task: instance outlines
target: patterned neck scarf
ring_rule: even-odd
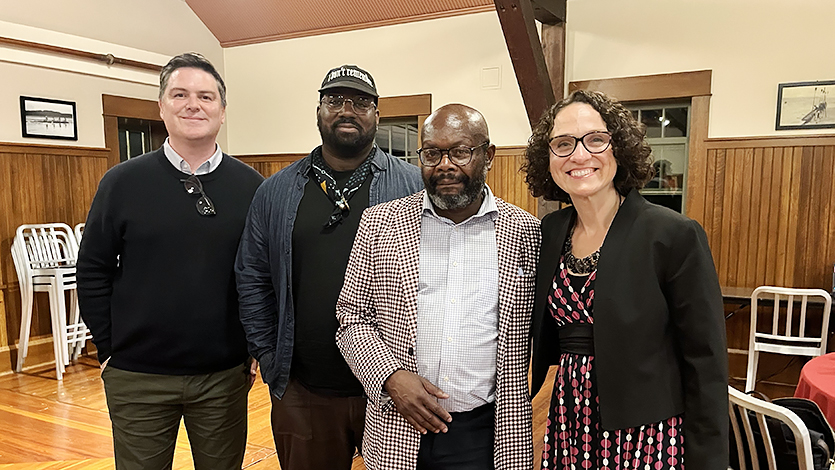
[[[350,211],[349,201],[366,179],[371,171],[371,160],[376,151],[376,145],[373,145],[370,153],[360,166],[356,168],[348,180],[344,188],[338,188],[331,168],[327,166],[323,158],[321,147],[316,148],[312,154],[312,165],[311,170],[317,182],[334,205],[334,209],[328,220],[324,225],[324,228],[331,228],[341,223]]]

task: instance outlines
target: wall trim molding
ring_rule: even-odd
[[[27,357],[23,370],[24,372],[31,369],[40,367],[55,362],[54,351],[52,342],[53,338],[51,334],[30,337]],[[12,345],[0,346],[0,376],[13,373],[17,358],[17,343]],[[14,356],[14,361],[11,360]]]
[[[17,48],[32,49],[42,52],[64,55],[103,63],[109,66],[117,65],[151,71],[158,73],[162,70],[162,66],[134,60],[117,57],[110,53],[104,54],[85,51],[35,42],[5,37],[0,37],[0,45]]]
[[[415,95],[405,95],[386,97],[379,97],[378,108],[381,118],[406,117],[428,115],[432,113],[431,94],[417,94]]]
[[[568,88],[569,93],[580,89],[600,91],[623,102],[645,101],[667,99],[689,98],[711,95],[712,70],[695,71],[615,78],[577,81],[570,82]]]
[[[67,146],[29,143],[0,142],[0,153],[33,154],[31,153],[67,156],[78,156],[100,158],[107,158],[110,151],[106,148]]]
[[[789,135],[785,136],[750,136],[740,137],[710,138],[705,140],[706,149],[749,148],[753,146],[760,147],[795,147],[818,146],[835,145],[835,135]]]
[[[249,163],[278,162],[294,162],[308,155],[307,153],[277,153],[273,154],[258,154],[232,155],[242,161]]]
[[[274,154],[256,154],[232,155],[236,158],[247,163],[280,162],[294,162],[309,155],[308,153],[276,153]],[[527,146],[497,146],[496,156],[514,156],[522,154]]]

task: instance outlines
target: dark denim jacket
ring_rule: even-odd
[[[308,178],[311,159],[310,154],[264,181],[254,195],[238,250],[235,268],[240,307],[240,316],[246,335],[250,354],[259,361],[262,376],[273,394],[281,398],[288,383],[294,343],[294,303],[292,297],[292,234],[297,212]],[[369,205],[374,205],[413,194],[423,188],[419,168],[389,155],[377,148],[372,161],[372,177],[369,190]]]

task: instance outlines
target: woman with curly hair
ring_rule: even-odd
[[[533,195],[572,204],[542,219],[542,246],[537,275],[535,310],[533,316],[532,396],[541,388],[551,364],[558,366],[547,423],[542,469],[683,469],[716,470],[728,468],[727,357],[721,292],[705,234],[699,223],[668,209],[648,203],[637,191],[652,177],[651,150],[645,140],[645,130],[622,105],[600,93],[579,90],[550,109],[535,128],[526,151],[526,180]]]

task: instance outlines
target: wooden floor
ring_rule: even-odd
[[[56,380],[54,367],[45,367],[22,373],[0,376],[0,470],[89,470],[110,469],[114,467],[112,448],[111,427],[97,361],[89,357],[81,357],[77,363],[68,367],[62,383]],[[249,432],[243,468],[254,470],[279,469],[270,427],[270,400],[267,387],[258,379],[249,396]],[[544,390],[534,400],[534,440],[537,469],[548,406],[549,390]],[[175,453],[174,470],[193,468],[186,434],[182,426]],[[356,458],[352,470],[366,470],[360,458]],[[553,383],[553,368],[546,383]]]

